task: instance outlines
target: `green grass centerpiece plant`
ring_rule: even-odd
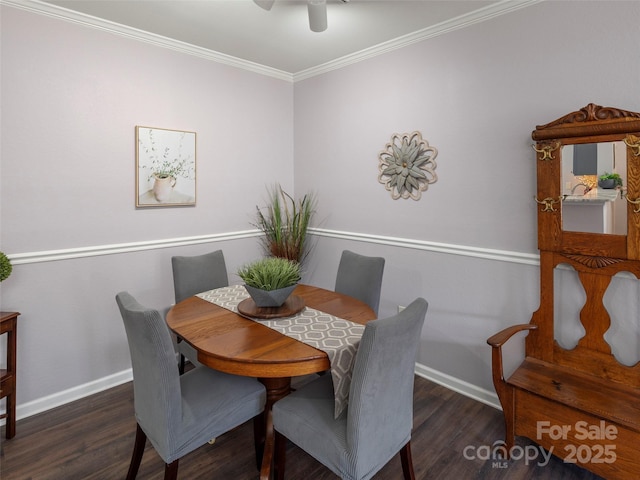
[[[278,257],[267,257],[242,266],[237,272],[238,276],[244,281],[247,291],[258,307],[280,307],[294,290],[301,277],[301,268],[299,262]]]

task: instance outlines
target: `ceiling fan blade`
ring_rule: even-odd
[[[310,29],[315,32],[321,32],[327,30],[327,13],[326,0],[308,0],[308,12]]]
[[[254,0],[254,3],[261,7],[262,8],[268,11],[271,9],[275,1],[276,0]]]

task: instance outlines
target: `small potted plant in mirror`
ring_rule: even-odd
[[[257,307],[281,307],[296,287],[301,277],[301,268],[298,262],[278,257],[267,257],[242,266],[237,272],[238,276],[245,282],[245,288],[255,303]]]
[[[617,187],[621,187],[623,183],[622,179],[618,173],[611,173],[605,172],[604,174],[599,176],[598,183],[598,187],[605,189],[612,189]]]

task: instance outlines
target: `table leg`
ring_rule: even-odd
[[[15,392],[11,394],[6,396],[6,419],[5,428],[6,426],[5,435],[6,439],[10,439],[15,436],[16,428],[16,397]]]
[[[274,443],[274,434],[271,411],[274,403],[278,400],[289,394],[291,389],[291,377],[283,377],[279,378],[259,378],[259,381],[265,385],[267,394],[267,398],[263,417],[264,447],[260,473],[260,480],[270,480],[273,465]]]
[[[6,439],[10,439],[15,436],[16,428],[16,361],[17,357],[16,353],[17,341],[17,317],[19,314],[15,313],[3,318],[2,321],[2,334],[7,333],[8,336],[6,345],[7,349],[6,367],[5,374],[0,382],[0,398],[6,398],[6,413],[1,418],[6,418],[5,429],[5,435]]]

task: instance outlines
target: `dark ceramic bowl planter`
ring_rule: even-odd
[[[279,257],[267,257],[245,265],[237,271],[238,275],[245,283],[245,288],[255,303],[257,307],[278,307],[282,306],[295,288],[301,277],[299,263]]]
[[[597,185],[601,188],[606,189],[612,189],[616,187],[616,181],[613,179],[605,179],[603,180],[599,180]]]
[[[297,285],[295,284],[290,286],[279,289],[269,291],[245,285],[247,291],[255,303],[257,307],[278,307],[282,306],[293,291]]]

